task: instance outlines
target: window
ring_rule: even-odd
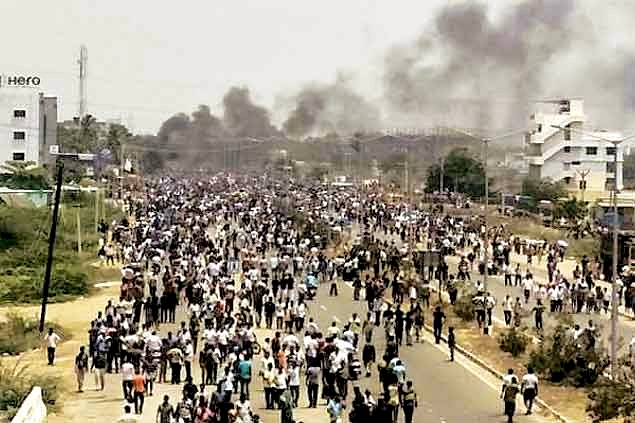
[[[565,171],[569,171],[571,166],[571,163],[567,162],[563,163],[563,170]]]
[[[616,170],[615,163],[613,162],[607,162],[606,165],[606,172],[609,173],[615,173],[615,168]]]
[[[610,156],[615,155],[615,147],[607,147],[606,150],[606,155]]]
[[[538,124],[537,127],[537,132],[542,132],[542,124]]]
[[[597,147],[586,147],[586,154],[589,155],[597,155],[598,151],[597,152]]]
[[[26,133],[23,131],[14,131],[13,134],[13,139],[16,140],[25,140],[26,136]]]
[[[573,166],[578,166],[582,163],[579,161],[572,161],[571,164]]]
[[[565,146],[564,148],[564,152],[566,153],[570,153],[571,151],[571,146]]]
[[[570,141],[571,139],[571,131],[569,126],[567,125],[564,129],[563,134],[565,142],[566,141]]]
[[[565,177],[564,180],[565,184],[569,185],[571,183],[571,179],[573,178],[569,177]]]
[[[25,118],[26,116],[26,110],[18,109],[17,109],[13,111],[13,117],[16,118]]]
[[[13,161],[24,161],[25,159],[25,153],[23,152],[14,152],[13,155]]]

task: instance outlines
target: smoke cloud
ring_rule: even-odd
[[[489,19],[487,5],[479,3],[459,3],[443,7],[435,17],[433,28],[413,43],[393,47],[385,57],[384,83],[385,95],[390,105],[399,112],[414,113],[427,113],[437,119],[440,114],[458,117],[466,124],[482,127],[491,125],[488,115],[497,115],[506,108],[510,113],[504,120],[513,120],[514,115],[526,119],[522,108],[539,93],[545,69],[553,56],[569,48],[573,34],[569,29],[569,21],[574,10],[574,0],[527,0],[505,12],[497,23]],[[494,103],[506,103],[503,110],[488,110]]]
[[[266,108],[253,104],[250,97],[249,90],[245,88],[232,87],[223,98],[224,112],[223,120],[226,127],[234,136],[245,137],[268,137],[278,135],[279,131],[270,123],[269,113]]]
[[[379,109],[361,96],[353,91],[346,79],[341,74],[333,84],[312,84],[304,87],[294,98],[296,105],[283,125],[284,132],[293,137],[299,137],[314,133],[351,133],[357,131],[368,131],[377,129],[381,127],[381,115]]]

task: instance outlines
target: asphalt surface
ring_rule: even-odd
[[[407,378],[413,380],[415,389],[419,398],[419,407],[415,410],[414,422],[440,422],[453,423],[476,422],[504,422],[503,404],[499,397],[500,381],[456,354],[454,363],[449,361],[449,353],[444,345],[436,346],[428,333],[422,343],[417,343],[410,347],[403,345],[399,352],[400,357],[405,363],[407,370]],[[335,317],[341,321],[347,320],[354,311],[361,316],[365,316],[367,309],[365,301],[356,302],[352,301],[352,290],[340,282],[339,297],[328,297],[328,284],[323,284],[320,288],[316,300],[309,303],[309,314],[315,316],[320,328],[324,329],[329,326]],[[369,388],[376,399],[380,388],[376,368],[370,378],[361,377],[359,384],[363,390]],[[379,327],[374,330],[373,341],[379,357],[383,354],[385,343],[383,328]],[[547,422],[553,420],[537,415],[517,415],[517,422]],[[519,414],[524,414],[525,410],[520,400],[517,407]],[[401,413],[399,421],[404,421]]]
[[[522,320],[524,325],[530,328],[535,328],[534,315],[531,311],[536,303],[532,294],[528,304],[524,304],[523,290],[522,286],[504,286],[504,275],[487,276],[487,289],[496,300],[497,304],[493,312],[494,326],[504,325],[504,315],[502,303],[508,294],[514,299],[518,296],[523,302],[524,316]],[[599,327],[604,340],[608,345],[611,327],[610,315],[603,312],[597,313],[549,313],[549,303],[545,303],[546,309],[543,315],[543,323],[545,330],[556,325],[559,317],[567,316],[583,328],[587,327],[590,319]],[[623,342],[624,349],[635,335],[635,321],[629,317],[619,316],[618,332]],[[534,276],[534,281],[542,283],[547,281],[546,263],[543,259],[542,266],[533,266],[531,269]],[[456,274],[460,255],[446,257],[451,273]],[[382,241],[386,240],[390,242],[394,240],[399,247],[401,242],[399,237],[376,233],[375,237]],[[463,284],[473,284],[478,280],[482,280],[484,276],[480,276],[476,270],[470,272],[471,280]],[[360,232],[359,226],[355,225],[352,230],[353,237]],[[527,264],[520,264],[523,271],[527,268]],[[570,278],[569,273],[564,276]]]

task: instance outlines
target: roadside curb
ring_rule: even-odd
[[[456,344],[456,350],[462,355],[497,378],[503,380],[504,375],[480,358],[468,350]],[[562,423],[573,423],[573,422],[558,412],[538,397],[533,401],[536,403],[555,417]],[[430,333],[433,333],[433,328],[425,324],[424,325],[424,329]],[[442,335],[441,340],[447,344],[447,338]]]
[[[470,351],[461,346],[457,343],[455,347],[459,353],[492,375],[501,380],[503,379],[504,375],[482,359]],[[533,401],[556,418],[560,423],[572,423],[574,422],[561,414],[538,397]],[[434,333],[432,327],[424,323],[423,328],[430,333]],[[440,339],[447,345],[447,338],[443,334]],[[387,304],[394,305],[391,300],[386,299],[383,301]]]

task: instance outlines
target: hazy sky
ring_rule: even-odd
[[[319,2],[300,0],[182,0],[178,2],[139,0],[58,0],[0,0],[0,35],[3,39],[0,74],[19,74],[41,77],[43,92],[59,97],[61,119],[69,119],[78,112],[78,58],[81,43],[88,47],[88,111],[101,119],[120,119],[136,132],[155,132],[163,121],[176,112],[192,112],[200,104],[209,104],[215,113],[219,113],[223,95],[231,85],[249,86],[254,101],[271,109],[273,123],[280,126],[286,112],[280,110],[281,98],[292,95],[307,82],[333,82],[340,72],[354,74],[354,87],[368,99],[380,104],[383,95],[381,80],[385,54],[391,46],[411,43],[429,27],[440,5],[459,2],[451,0],[326,0]],[[573,0],[576,5],[587,4],[585,17],[575,16],[584,33],[592,24],[594,34],[609,44],[608,48],[594,48],[593,58],[601,64],[614,60],[613,37],[619,37],[632,48],[632,18],[635,14],[634,0]],[[580,95],[580,87],[599,86],[586,95],[587,103],[614,104],[614,97],[602,98],[602,85],[597,81],[608,73],[592,64],[598,75],[571,64],[566,54],[558,53],[563,62],[551,67],[544,91],[550,95]],[[487,0],[489,16],[495,19],[504,8],[520,0]],[[589,60],[588,51],[583,45],[575,51],[578,65]],[[595,110],[608,110],[603,106]]]
[[[378,62],[386,47],[396,42],[413,39],[420,32],[440,1],[378,0],[324,0],[318,3],[299,0],[183,0],[178,2],[135,0],[94,1],[90,0],[1,0],[0,5],[0,34],[4,40],[0,62],[0,74],[18,73],[41,76],[43,92],[59,96],[61,119],[71,118],[78,111],[78,57],[81,43],[88,47],[88,111],[102,119],[120,118],[135,130],[155,132],[162,121],[175,112],[194,110],[199,103],[206,103],[218,111],[222,96],[231,84],[248,85],[256,101],[271,108],[276,102],[276,96],[294,91],[305,81],[333,81],[338,70],[350,70],[360,73],[367,84],[363,92],[372,98]],[[274,122],[279,123],[282,117],[273,115]],[[376,95],[380,97],[380,87],[376,87]]]

